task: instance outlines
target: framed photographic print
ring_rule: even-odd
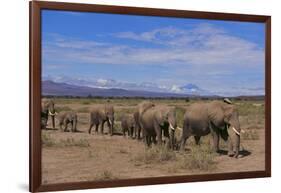
[[[49,191],[172,183],[231,179],[271,177],[271,16],[234,14],[146,8],[66,3],[31,1],[30,6],[30,191]]]

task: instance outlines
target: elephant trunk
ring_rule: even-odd
[[[113,118],[109,118],[108,121],[109,121],[109,125],[110,129],[109,127],[110,131],[110,134],[112,137],[113,133],[114,123],[114,119]]]
[[[239,135],[236,133],[235,132],[234,142],[233,146],[234,144],[234,153],[235,151],[234,157],[237,158],[238,158],[239,154],[240,146],[240,133]]]
[[[53,129],[55,129],[55,116],[51,116],[52,126]]]
[[[77,130],[77,118],[75,118],[73,124],[73,132],[76,132]]]
[[[175,146],[175,131],[177,127],[175,122],[173,123],[169,122],[169,131],[170,129],[169,136],[170,146],[173,150]]]

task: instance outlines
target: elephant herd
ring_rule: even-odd
[[[174,149],[179,145],[180,149],[184,150],[187,139],[192,136],[194,137],[196,144],[199,144],[200,138],[209,134],[212,136],[214,151],[219,152],[219,140],[221,138],[228,143],[228,155],[237,158],[239,154],[240,138],[241,129],[240,128],[238,110],[229,100],[220,101],[216,100],[206,103],[202,103],[200,102],[191,104],[186,110],[183,120],[183,128],[178,127],[176,111],[174,107],[163,105],[157,105],[150,101],[144,101],[138,104],[133,114],[126,114],[121,116],[121,124],[122,132],[124,136],[128,133],[131,138],[142,139],[147,146],[150,147],[152,143],[160,145],[164,144],[168,149]],[[47,124],[48,118],[50,115],[53,129],[55,128],[55,116],[58,120],[61,131],[67,131],[68,125],[71,124],[71,131],[73,132],[77,131],[77,114],[74,112],[63,112],[57,113],[55,110],[55,105],[53,100],[47,99],[42,99],[41,116],[41,128],[45,129]],[[104,132],[104,125],[106,122],[109,129],[109,133],[112,137],[114,133],[114,108],[112,104],[108,103],[106,104],[94,106],[89,113],[90,116],[88,133],[91,134],[93,126],[96,133],[100,132],[102,135]],[[175,137],[175,131],[177,130],[181,131],[181,138],[179,144]]]

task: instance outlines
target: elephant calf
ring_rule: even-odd
[[[57,115],[57,118],[59,122],[60,130],[66,132],[69,124],[71,124],[71,130],[72,132],[76,132],[77,130],[77,120],[78,122],[77,114],[74,112],[62,112]],[[62,128],[63,127],[65,128]]]
[[[135,127],[135,121],[133,116],[131,115],[124,115],[121,119],[121,126],[124,138],[126,134],[127,131],[129,137],[133,138]]]

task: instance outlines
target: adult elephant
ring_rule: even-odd
[[[51,118],[52,124],[52,128],[55,129],[55,114],[56,116],[55,108],[55,104],[53,100],[51,99],[42,99],[41,104],[41,129],[46,129],[47,124],[49,115]]]
[[[140,122],[140,116],[146,111],[151,108],[155,106],[155,104],[153,102],[149,101],[142,101],[142,102],[138,104],[136,109],[134,113],[133,114],[134,119],[135,123],[135,136],[139,141],[141,138],[142,128]]]
[[[177,128],[176,117],[175,109],[170,107],[164,106],[155,106],[148,109],[140,115],[140,123],[143,130],[143,134],[146,145],[149,146],[151,145],[151,140],[155,141],[155,136],[159,145],[162,144],[162,134],[163,134],[165,138],[166,145],[169,149],[174,147],[174,137],[175,129]]]
[[[114,107],[110,104],[105,104],[103,105],[98,105],[92,108],[91,112],[90,113],[90,124],[88,132],[91,133],[91,130],[94,125],[95,125],[95,130],[97,134],[98,130],[99,125],[101,125],[101,132],[103,135],[104,125],[104,124],[106,121],[109,128],[109,133],[112,137],[113,133],[114,125]]]
[[[184,116],[184,121],[181,142],[181,149],[183,150],[185,146],[187,140],[190,136],[194,136],[196,143],[198,144],[201,136],[204,136],[210,133],[212,134],[213,140],[214,150],[219,153],[219,140],[221,136],[225,141],[228,141],[228,155],[233,156],[237,158],[239,153],[240,139],[240,132],[241,132],[238,112],[236,108],[233,104],[229,104],[225,102],[219,101],[213,101],[208,103],[195,103],[190,106],[187,110]]]

